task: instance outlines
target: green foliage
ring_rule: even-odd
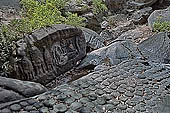
[[[161,18],[163,17],[158,17],[157,21],[154,22],[154,31],[157,32],[164,32],[168,31],[169,33],[170,29],[170,22],[166,21],[161,21]]]
[[[62,10],[64,7],[69,1],[70,0],[46,0],[42,2],[39,2],[35,0],[21,0],[21,4],[22,4],[24,10],[23,13],[23,17],[22,19],[18,21],[17,25],[21,26],[23,27],[19,27],[19,31],[21,32],[25,32],[27,33],[32,31],[35,29],[47,26],[50,26],[54,24],[61,24],[61,23],[73,25],[78,26],[84,26],[84,24],[83,22],[85,19],[81,17],[78,17],[77,14],[73,14],[69,12],[65,15],[67,16],[61,16],[66,14],[62,14]],[[65,11],[64,13],[66,13]]]
[[[10,72],[9,62],[10,58],[11,54],[12,56],[12,51],[15,44],[15,40],[16,41],[20,38],[22,34],[19,33],[15,31],[15,27],[10,24],[8,25],[2,25],[0,28],[0,73],[3,69],[3,72],[7,73]]]
[[[92,5],[93,9],[93,13],[96,14],[102,13],[108,10],[106,6],[103,2],[102,0],[92,0],[93,4],[92,2],[93,7]]]

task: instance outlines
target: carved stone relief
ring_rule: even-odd
[[[13,59],[14,63],[12,64],[14,68],[14,73],[12,77],[23,80],[26,80],[38,82],[44,84],[48,83],[50,81],[61,74],[67,71],[73,67],[76,66],[76,63],[83,58],[86,54],[86,44],[84,36],[81,30],[78,28],[67,25],[59,24],[60,25],[55,25],[51,27],[43,28],[40,29],[33,32],[32,34],[25,36],[24,41],[19,41],[16,50],[16,55]]]

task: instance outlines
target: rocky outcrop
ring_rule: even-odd
[[[43,86],[41,84],[27,81],[22,81],[14,79],[2,77],[0,77],[0,104],[3,103],[12,101],[20,99],[34,96],[45,92],[46,91],[48,90]]]
[[[168,9],[159,10],[155,10],[149,17],[148,20],[148,24],[151,28],[153,31],[154,27],[154,22],[158,21],[163,22],[165,21],[170,22],[170,8],[166,8]]]
[[[17,42],[16,54],[13,58],[13,63],[12,63],[14,70],[13,74],[14,73],[12,77],[23,80],[28,80],[38,82],[43,84],[47,83],[56,77],[65,72],[69,70],[76,65],[79,60],[83,58],[86,54],[86,44],[84,36],[82,30],[78,28],[67,25],[59,24],[60,25],[55,25],[51,27],[43,28],[40,29],[35,31],[31,34],[25,37],[24,39]]]
[[[116,41],[116,42],[112,44],[99,49],[91,52],[92,53],[87,54],[87,55],[81,62],[78,68],[83,68],[89,66],[96,66],[101,64],[112,65],[116,65],[123,61],[128,59],[141,57],[139,52],[138,52],[136,47],[138,46],[136,45],[130,41],[125,41],[121,40],[123,41]]]

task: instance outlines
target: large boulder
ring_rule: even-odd
[[[148,20],[148,24],[153,31],[154,28],[154,22],[158,21],[162,22],[166,21],[170,22],[170,8],[166,8],[168,9],[159,10],[155,10],[149,17]]]
[[[151,61],[157,62],[160,63],[160,62],[163,63],[170,63],[170,35],[167,33],[161,32],[159,33],[154,35],[150,37],[146,40],[139,44],[138,47],[142,55],[143,56],[147,59]]]
[[[96,50],[91,52],[92,53],[87,54],[87,55],[81,62],[78,68],[82,68],[90,66],[95,66],[103,64],[110,65],[116,65],[125,60],[133,58],[139,58],[141,57],[139,51],[138,53],[136,46],[137,48],[137,45],[133,43],[132,42],[127,40],[128,41],[118,41],[112,44]]]
[[[12,77],[23,80],[28,80],[38,82],[44,84],[48,83],[50,81],[61,74],[69,70],[75,66],[76,66],[77,62],[83,58],[86,54],[86,43],[85,38],[81,29],[67,25],[59,24],[50,27],[42,28],[33,32],[32,34],[25,36],[25,38],[17,42],[16,54],[12,59],[13,62],[11,63],[14,69],[13,75]]]
[[[16,100],[20,99],[34,96],[45,92],[46,91],[48,90],[43,86],[41,84],[27,81],[23,81],[9,78],[1,77],[0,78],[0,104],[3,103]]]

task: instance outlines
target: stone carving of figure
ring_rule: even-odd
[[[46,64],[46,69],[47,67],[48,72],[53,70],[53,65],[52,58],[49,51],[46,47],[47,46],[42,47],[44,48],[44,59],[46,60],[44,60]]]
[[[36,72],[36,76],[41,77],[39,76],[43,76],[46,72],[47,74],[44,61],[43,56],[41,52],[36,46],[32,46],[30,50],[30,56],[34,67]]]
[[[64,49],[66,49],[63,44],[61,48],[61,43],[55,43],[52,48],[52,52],[53,58],[56,64],[61,65],[65,65],[66,64],[68,60],[67,51]]]

